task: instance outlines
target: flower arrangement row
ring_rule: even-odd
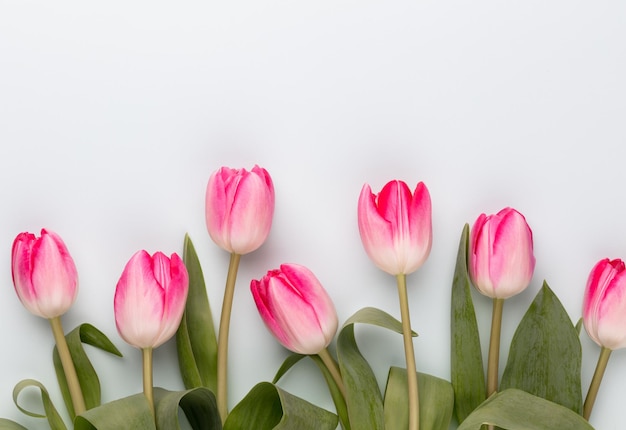
[[[447,430],[455,420],[461,430],[496,426],[509,429],[591,429],[589,419],[611,351],[626,346],[626,273],[623,261],[603,259],[592,268],[583,297],[582,321],[575,325],[545,282],[514,333],[501,380],[499,353],[505,300],[528,288],[534,273],[533,233],[522,213],[510,207],[492,215],[481,214],[472,225],[462,229],[451,292],[451,364],[450,381],[417,371],[413,344],[415,336],[410,319],[407,276],[420,268],[429,256],[433,239],[431,197],[422,181],[412,191],[404,181],[392,180],[377,193],[364,184],[357,203],[358,227],[365,252],[376,266],[396,279],[400,320],[374,307],[361,309],[340,326],[332,298],[312,271],[300,264],[287,263],[248,283],[261,319],[279,343],[292,353],[278,369],[274,381],[261,381],[232,408],[228,403],[228,352],[231,311],[241,258],[261,247],[271,231],[275,202],[274,183],[266,170],[256,165],[250,170],[221,167],[209,177],[206,195],[206,223],[210,238],[230,256],[219,324],[215,327],[199,260],[189,236],[185,238],[182,258],[176,253],[137,251],[128,261],[115,288],[113,308],[117,331],[123,340],[142,352],[143,392],[105,403],[101,401],[100,381],[82,346],[86,343],[118,356],[122,355],[106,335],[88,323],[66,333],[60,318],[72,308],[78,292],[78,274],[73,260],[60,235],[43,228],[39,236],[26,232],[16,236],[12,249],[12,278],[18,298],[28,311],[49,321],[55,342],[53,356],[57,379],[71,423],[65,423],[44,385],[36,380],[18,381],[14,391],[15,404],[24,414],[43,418],[51,429],[179,429],[180,409],[192,429],[330,429]],[[358,323],[378,326],[402,336],[406,367],[390,367],[383,393],[367,359],[360,351],[353,327]],[[280,378],[307,357],[318,365],[336,409],[329,411],[287,392],[280,385]],[[154,350],[175,336],[183,391],[172,391],[153,386],[152,362]],[[471,286],[493,303],[492,319],[485,374]],[[582,401],[580,327],[601,347],[596,372]],[[19,403],[20,392],[33,387],[40,390],[44,413],[28,410]],[[1,419],[0,429],[25,429],[17,422]]]

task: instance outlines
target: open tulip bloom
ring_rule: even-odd
[[[521,212],[508,207],[493,215],[480,214],[471,228],[467,223],[461,233],[451,291],[450,322],[450,380],[416,371],[406,276],[420,269],[429,256],[433,240],[431,194],[421,181],[412,191],[406,183],[392,179],[376,194],[366,183],[357,198],[357,222],[363,248],[376,267],[396,278],[401,320],[373,306],[358,310],[340,325],[331,293],[311,270],[300,264],[284,264],[249,282],[251,297],[266,328],[285,349],[289,350],[272,381],[260,381],[229,410],[227,392],[228,330],[240,257],[261,248],[270,231],[274,210],[274,185],[266,170],[256,165],[250,170],[221,167],[209,179],[206,194],[206,225],[209,237],[230,255],[219,326],[215,328],[199,258],[189,237],[185,236],[182,258],[176,253],[138,251],[127,262],[114,289],[113,310],[118,336],[143,353],[143,391],[109,402],[101,402],[100,381],[82,344],[122,356],[105,334],[85,323],[65,334],[60,319],[74,304],[78,289],[77,268],[60,236],[44,228],[39,236],[25,232],[16,236],[11,251],[12,278],[17,297],[28,311],[50,322],[55,340],[53,362],[63,400],[75,430],[97,429],[178,430],[181,411],[194,430],[271,430],[276,428],[306,430],[373,430],[449,430],[454,416],[460,430],[481,430],[485,426],[512,430],[543,429],[594,430],[588,422],[611,351],[626,347],[626,265],[619,259],[598,261],[589,275],[583,297],[582,318],[587,335],[601,347],[598,363],[584,402],[581,379],[582,352],[579,328],[574,325],[559,300],[545,282],[516,329],[510,343],[506,366],[499,381],[499,357],[503,302],[529,287],[535,268],[532,232]],[[386,383],[381,391],[380,376],[360,351],[355,325],[372,325],[402,337],[406,368],[388,365]],[[45,417],[52,430],[68,430],[47,389],[37,380],[27,379],[16,384],[13,395],[16,406],[30,417]],[[297,362],[306,357],[318,365],[335,408],[332,412],[285,390],[280,383],[283,376],[298,377]],[[152,351],[175,336],[183,390],[173,391],[153,386]],[[486,373],[483,364],[483,349],[470,285],[494,302]],[[28,386],[39,392],[45,415],[27,410],[19,395]],[[25,430],[20,424],[0,418],[0,429]],[[251,367],[262,358],[257,351],[245,351]],[[360,294],[367,294],[367,282],[358,281]],[[386,354],[385,348],[372,348],[367,353]],[[442,288],[425,284],[422,288]]]

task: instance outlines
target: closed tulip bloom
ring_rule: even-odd
[[[624,262],[619,259],[611,260],[607,258],[600,261],[596,264],[589,275],[583,301],[583,322],[588,335],[600,346],[613,350],[626,347],[626,272]]]
[[[117,329],[123,339],[131,345],[141,349],[158,347],[174,335],[180,323],[185,307],[188,290],[188,275],[185,265],[178,255],[174,253],[170,258],[158,251],[152,256],[143,250],[134,254],[125,267],[116,287],[114,299],[114,310]]]
[[[57,234],[42,228],[40,238],[29,232],[20,233],[13,242],[12,251],[12,276],[16,292],[23,305],[32,313],[43,318],[50,319],[58,317],[66,313],[76,299],[78,288],[78,279],[77,272],[74,262],[61,238]]]
[[[270,271],[260,280],[252,280],[251,285],[251,290],[260,315],[268,328],[281,344],[291,351],[301,354],[317,354],[329,345],[337,331],[338,321],[334,305],[324,288],[312,272],[304,266],[293,264],[282,264],[279,269]]]
[[[533,251],[533,239],[532,232],[523,215],[514,209],[506,208],[494,215],[481,214],[476,221],[470,233],[469,272],[474,286],[483,294],[492,298],[506,299],[521,292],[529,285],[534,272],[535,262]]]
[[[370,186],[366,184],[362,189],[358,203],[358,224],[361,238],[366,252],[375,265],[384,271],[393,275],[408,274],[417,270],[424,262],[430,253],[432,242],[432,213],[430,196],[427,188],[422,182],[418,183],[413,194],[405,182],[394,180],[386,184],[378,195],[372,193]]]
[[[213,241],[224,250],[241,255],[254,251],[261,246],[269,235],[273,217],[275,196],[272,179],[266,170],[258,166],[254,166],[250,171],[243,169],[221,168],[211,175],[206,192],[206,221],[209,234]]]

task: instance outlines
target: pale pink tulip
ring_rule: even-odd
[[[373,194],[369,185],[364,185],[359,198],[358,207],[358,223],[361,239],[366,252],[375,265],[391,275],[408,274],[414,272],[424,263],[430,253],[432,242],[432,213],[430,196],[427,188],[422,182],[418,183],[413,195],[405,182],[394,180],[386,184],[378,195]]]
[[[20,233],[13,242],[12,251],[12,277],[16,292],[23,305],[32,313],[43,318],[50,319],[60,316],[67,312],[76,299],[78,288],[78,279],[77,272],[74,262],[61,238],[57,234],[42,228],[41,235],[38,239],[34,234],[26,232]]]
[[[223,167],[212,174],[209,180],[206,192],[206,222],[209,235],[216,244],[226,251],[242,255],[252,252],[261,246],[268,237],[272,222],[275,197],[272,179],[266,170],[258,166],[254,166],[250,171],[243,169],[234,169]]]
[[[324,288],[312,272],[304,266],[293,264],[282,264],[279,269],[270,271],[260,280],[252,280],[251,289],[258,310],[265,324],[281,344],[291,351],[301,354],[317,354],[329,345],[335,335],[338,325],[338,320],[334,305]]]
[[[474,285],[480,292],[488,297],[506,299],[521,292],[529,285],[534,272],[535,262],[533,251],[533,239],[532,232],[523,215],[514,209],[506,208],[494,215],[481,214],[476,221],[470,233],[470,245],[468,263],[470,276]]]
[[[125,267],[116,287],[114,299],[114,310],[117,329],[123,339],[131,345],[141,349],[158,347],[174,335],[180,323],[185,307],[188,290],[188,275],[185,265],[178,255],[174,253],[170,258],[158,251],[152,256],[143,250],[134,254]]]
[[[600,346],[613,350],[626,347],[626,272],[624,262],[619,259],[611,260],[607,258],[600,261],[595,265],[590,274],[587,283],[583,301],[583,322],[588,335]]]

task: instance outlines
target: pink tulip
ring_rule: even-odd
[[[334,305],[319,281],[310,270],[302,266],[294,264],[282,264],[279,269],[270,271],[260,280],[252,280],[251,289],[258,310],[266,325],[281,344],[291,351],[302,354],[317,354],[329,345],[337,331],[338,321]]]
[[[260,247],[268,237],[272,222],[275,200],[273,183],[267,171],[255,165],[251,171],[223,167],[212,174],[209,180],[206,193],[206,221],[209,234],[213,241],[224,250],[241,255],[249,253]]]
[[[358,207],[358,222],[361,239],[367,254],[377,267],[392,275],[407,274],[414,272],[422,265],[430,253],[432,242],[432,213],[430,196],[427,188],[422,182],[418,183],[413,195],[405,182],[394,180],[386,184],[378,195],[373,194],[369,185],[364,185],[359,198]]]
[[[480,292],[488,297],[506,299],[523,291],[529,284],[533,275],[535,264],[535,258],[533,254],[533,241],[532,232],[523,215],[514,209],[506,208],[496,214],[487,216],[482,213],[476,221],[470,233],[469,271],[473,284]]]
[[[613,350],[626,347],[626,272],[624,262],[619,259],[611,260],[607,258],[600,261],[595,265],[590,274],[587,283],[583,301],[583,322],[588,335],[600,346]]]
[[[123,339],[128,343],[140,349],[153,348],[157,347],[165,342],[174,335],[180,323],[185,307],[188,290],[188,275],[185,265],[178,255],[174,253],[170,258],[158,251],[152,256],[143,250],[134,254],[125,267],[116,287],[114,299],[114,310],[117,329]]]
[[[50,319],[58,317],[66,313],[76,299],[78,288],[78,279],[77,272],[74,262],[61,238],[56,234],[42,228],[41,237],[37,238],[34,234],[26,232],[20,233],[13,242],[12,251],[12,276],[16,292],[23,305],[32,313],[43,318]]]

